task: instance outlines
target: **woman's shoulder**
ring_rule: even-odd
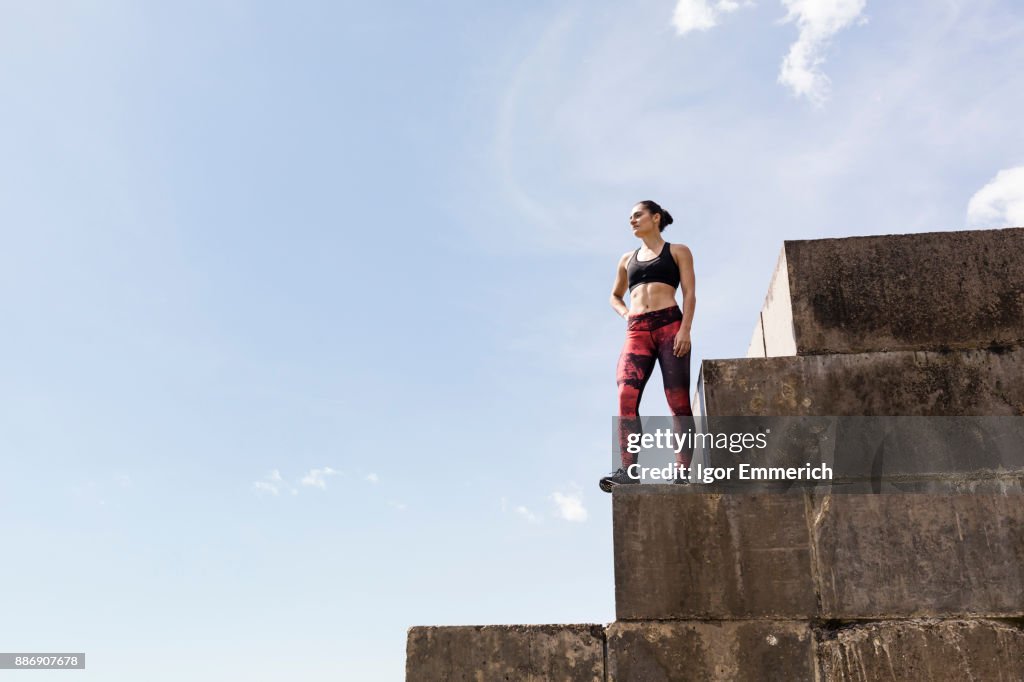
[[[670,243],[670,251],[673,255],[678,257],[680,256],[692,258],[692,253],[689,248],[685,244],[675,243]]]
[[[626,251],[620,258],[619,263],[619,267],[625,267],[630,259],[631,259],[636,252],[636,250]]]

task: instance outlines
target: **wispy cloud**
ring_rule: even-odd
[[[279,494],[277,487],[270,483],[263,481],[258,481],[253,483],[253,489],[259,493],[269,493],[276,496]]]
[[[495,140],[495,152],[506,200],[513,205],[537,227],[546,232],[557,231],[558,224],[551,206],[535,196],[528,186],[522,182],[518,166],[520,144],[518,135],[522,114],[520,108],[521,100],[538,85],[538,73],[550,68],[550,64],[558,60],[559,52],[570,33],[578,12],[570,10],[564,12],[551,22],[509,80],[498,113]]]
[[[968,225],[972,227],[989,227],[1024,226],[1024,165],[999,171],[995,177],[973,195],[968,203],[967,214]]]
[[[342,473],[329,467],[325,467],[321,469],[311,469],[301,480],[302,485],[315,487],[326,490],[326,478]]]
[[[635,247],[623,229],[622,206],[648,196],[664,203],[677,217],[666,238],[690,244],[698,260],[698,307],[694,337],[699,347],[694,357],[730,357],[744,352],[750,328],[782,239],[931,230],[963,224],[967,198],[984,183],[962,186],[963,167],[1004,169],[1005,150],[1024,137],[1015,115],[1024,79],[1016,68],[1024,48],[1007,26],[1005,12],[982,12],[954,2],[924,13],[921,5],[868,5],[860,13],[878,12],[872,32],[858,31],[862,40],[894,48],[832,55],[818,69],[842,68],[842,87],[836,82],[830,96],[838,105],[816,113],[792,105],[774,108],[791,90],[764,80],[761,70],[735,68],[741,61],[714,58],[727,42],[693,41],[693,61],[679,61],[674,40],[647,40],[623,9],[614,9],[604,23],[559,24],[560,31],[539,31],[536,45],[523,45],[524,59],[499,96],[497,167],[465,178],[469,184],[479,180],[496,224],[512,216],[519,232],[514,247],[498,241],[500,232],[476,230],[473,236],[495,249],[544,247],[558,253],[607,259],[608,274],[580,270],[581,290],[602,292],[610,277],[611,255]],[[531,329],[532,320],[503,337],[529,349],[564,337]],[[505,195],[507,182],[544,205],[550,224],[535,220]],[[603,376],[586,368],[603,348],[614,354],[617,341],[583,337],[587,347],[578,363],[581,376]],[[739,38],[764,46],[752,22],[732,22],[740,12],[721,20]],[[643,29],[660,20],[668,31],[672,4],[647,16]],[[770,20],[761,32],[797,34],[797,25],[771,26]],[[571,323],[572,330],[605,333],[601,327]],[[645,92],[641,106],[623,92]],[[759,84],[775,91],[775,99],[757,93]],[[779,19],[788,13],[773,2],[770,9]],[[1000,58],[983,45],[994,39]],[[856,32],[833,34],[832,44]],[[785,45],[769,60],[782,62]],[[558,211],[565,197],[573,212]],[[622,50],[623,33],[632,49]],[[764,97],[764,108],[749,106]]]
[[[300,490],[295,486],[315,488],[322,490],[327,490],[327,479],[336,476],[342,476],[343,472],[328,466],[311,469],[293,485],[286,480],[277,469],[273,470],[262,479],[254,482],[251,487],[255,492],[263,495],[280,496],[284,491],[296,496]],[[380,478],[377,473],[371,472],[361,478],[373,485],[379,484]],[[404,503],[391,501],[387,503],[401,510],[405,509]]]
[[[803,97],[819,107],[827,98],[831,81],[821,68],[825,61],[825,53],[834,35],[857,21],[866,22],[862,15],[867,0],[780,0],[787,12],[781,23],[795,23],[799,31],[797,40],[791,45],[781,65],[777,81],[799,97]],[[740,8],[740,3],[734,0],[677,0],[671,23],[679,36],[696,31],[706,31],[718,25],[722,15],[734,12]],[[749,7],[754,2],[745,2]]]
[[[825,60],[824,54],[832,36],[858,19],[865,8],[866,0],[781,0],[788,12],[783,21],[796,23],[799,33],[797,41],[791,45],[788,53],[783,61],[778,78],[779,83],[791,89],[795,95],[805,97],[816,105],[821,105],[827,97],[831,81],[820,68]]]
[[[741,5],[733,0],[719,0],[713,3],[706,0],[678,0],[672,18],[672,23],[679,35],[683,35],[692,31],[705,31],[717,25],[721,14],[735,12]]]
[[[275,496],[279,496],[282,491],[290,492],[293,495],[297,494],[297,490],[285,481],[281,475],[278,469],[273,470],[262,479],[253,483],[252,486],[253,490],[259,494],[269,494]]]
[[[540,523],[541,519],[537,515],[532,512],[525,506],[518,506],[513,509],[515,513],[530,523]]]
[[[565,492],[555,491],[550,497],[554,502],[557,508],[557,513],[558,517],[564,520],[574,522],[582,522],[586,521],[588,517],[588,513],[583,505],[582,496],[582,491],[575,489],[571,492]]]
[[[395,509],[400,512],[403,512],[407,510],[407,504],[399,501],[393,500],[388,500],[387,504]]]

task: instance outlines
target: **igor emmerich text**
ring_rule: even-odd
[[[691,470],[674,464],[663,469],[642,467],[638,464],[632,464],[629,468],[629,475],[641,479],[659,479],[670,480],[676,477],[676,472],[687,478],[692,477],[705,483],[723,480],[784,480],[833,480],[833,470],[823,463],[815,467],[808,463],[801,467],[759,467],[744,462],[736,467],[706,467],[698,463]]]

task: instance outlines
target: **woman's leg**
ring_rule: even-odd
[[[693,428],[692,411],[689,394],[690,386],[690,352],[679,358],[673,352],[674,340],[682,322],[677,321],[654,330],[658,361],[661,368],[665,392],[670,411],[675,417],[673,421],[673,431],[678,434],[685,434]],[[677,464],[689,468],[692,457],[692,447],[685,447],[675,455]]]
[[[618,362],[616,379],[618,387],[619,407],[619,442],[622,466],[627,468],[637,462],[637,455],[627,452],[629,434],[640,434],[641,428],[638,411],[644,388],[652,373],[656,359],[656,350],[654,346],[652,332],[645,330],[627,330],[626,340]]]

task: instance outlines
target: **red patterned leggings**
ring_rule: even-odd
[[[625,343],[617,367],[617,379],[619,402],[619,441],[623,466],[627,467],[636,462],[636,455],[628,452],[626,447],[629,434],[642,431],[638,411],[644,389],[657,361],[660,365],[667,402],[673,415],[687,419],[674,420],[674,430],[684,434],[692,423],[692,413],[689,396],[690,370],[690,352],[679,358],[673,354],[674,339],[680,328],[683,313],[676,306],[647,313],[629,316]],[[692,453],[685,448],[675,457],[678,464],[689,468]]]

